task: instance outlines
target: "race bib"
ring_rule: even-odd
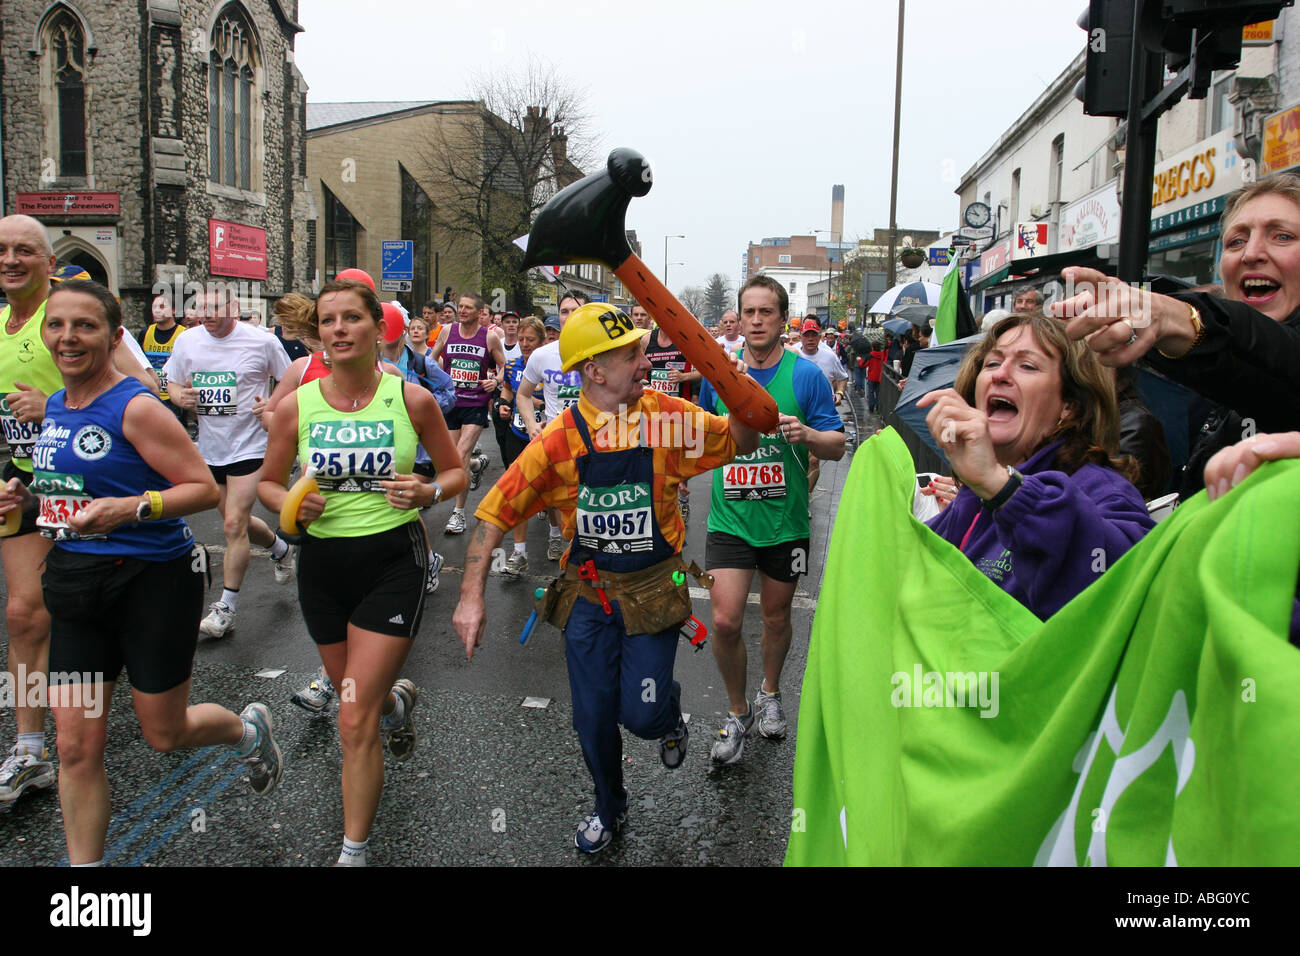
[[[579,487],[576,514],[576,535],[579,545],[590,549],[612,554],[648,552],[654,548],[652,501],[651,489],[649,483],[638,483],[599,488]]]
[[[6,401],[0,397],[0,420],[3,424],[4,437],[10,447],[12,459],[30,459],[32,449],[41,431],[41,423],[27,423],[19,421],[13,414]]]
[[[559,404],[559,409],[561,412],[568,408],[577,404],[581,393],[581,384],[575,385],[559,385],[557,388],[557,396]]]
[[[773,445],[764,445],[749,457],[739,458],[723,468],[723,486],[724,498],[730,500],[756,500],[786,497],[785,468],[781,447]]]
[[[236,373],[232,371],[220,372],[195,372],[192,377],[192,384],[198,391],[196,409],[197,415],[226,416],[236,415],[237,410],[237,384]]]
[[[477,390],[480,386],[481,363],[479,359],[453,356],[450,360],[450,375],[456,388],[463,390]]]
[[[309,464],[317,469],[316,479],[322,491],[341,492],[384,492],[378,482],[394,478],[395,446],[393,420],[379,421],[323,420],[312,423],[308,438]]]
[[[676,396],[680,394],[680,382],[674,382],[669,379],[672,370],[666,369],[651,368],[649,381],[651,389],[663,393]]]
[[[516,431],[521,432],[526,434],[527,430],[523,419],[516,405],[512,421],[512,425]],[[543,423],[543,415],[539,408],[535,413],[535,419],[538,424]]]
[[[30,490],[39,496],[40,504],[36,525],[39,532],[44,536],[58,541],[100,539],[107,535],[80,535],[69,527],[69,520],[90,504],[94,497],[85,493],[83,476],[46,472],[36,472]]]

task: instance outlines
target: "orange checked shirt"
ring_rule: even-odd
[[[570,413],[584,415],[595,451],[620,451],[646,444],[653,449],[654,483],[652,493],[654,510],[665,541],[679,553],[686,536],[676,497],[680,481],[732,462],[738,452],[726,417],[713,415],[682,399],[647,389],[637,404],[625,416],[600,411],[582,394],[577,405],[548,422],[539,436],[529,444],[482,501],[474,516],[507,531],[550,506],[561,510],[564,537],[571,541],[575,530],[575,513],[579,481],[577,460],[589,453],[580,435],[569,419]]]

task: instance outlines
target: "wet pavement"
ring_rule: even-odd
[[[369,862],[378,865],[778,865],[783,861],[792,805],[792,779],[800,686],[831,525],[856,441],[841,462],[825,464],[812,501],[813,555],[793,608],[794,639],[781,684],[790,731],[781,742],[749,737],[742,761],[731,767],[712,769],[707,752],[728,705],[710,648],[697,653],[682,639],[675,668],[692,734],[686,760],[676,772],[662,767],[656,743],[624,734],[625,783],[631,795],[629,823],[609,849],[589,859],[573,849],[574,827],[592,805],[591,783],[574,733],[561,635],[540,624],[526,647],[517,642],[536,588],[552,578],[556,564],[545,560],[546,523],[530,521],[528,548],[531,567],[521,580],[492,575],[487,588],[488,626],[483,646],[468,663],[450,625],[468,535],[445,537],[446,503],[424,513],[434,546],[447,560],[404,672],[421,690],[414,716],[420,742],[408,763],[387,758],[385,787],[370,845]],[[215,701],[237,711],[253,699],[269,704],[287,766],[278,789],[266,799],[255,798],[242,780],[244,770],[227,747],[160,755],[144,744],[123,685],[110,710],[107,760],[113,811],[105,858],[112,865],[321,866],[336,860],[342,835],[341,758],[333,716],[309,716],[288,701],[310,678],[319,662],[302,621],[294,586],[277,587],[265,557],[255,557],[241,592],[236,629],[222,641],[199,644],[190,701]],[[57,792],[54,787],[26,794],[0,817],[0,865],[53,865],[66,861]],[[686,556],[703,562],[710,482],[694,479]],[[752,697],[759,677],[761,620],[754,592],[745,618]],[[213,511],[190,520],[199,541],[221,545],[220,519]],[[500,452],[489,435],[481,444],[492,459],[486,482],[500,476]],[[0,710],[0,739],[7,747],[14,734],[12,710]],[[696,591],[695,614],[709,625],[708,592]],[[220,596],[219,554],[208,599]],[[843,414],[853,436],[855,412],[846,406]],[[545,707],[523,707],[524,698],[543,698]],[[470,512],[487,484],[470,495]],[[855,400],[856,416],[865,421],[865,409]]]

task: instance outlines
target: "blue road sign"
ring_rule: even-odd
[[[414,281],[413,259],[413,240],[383,240],[381,246],[381,279],[386,280],[397,280]]]

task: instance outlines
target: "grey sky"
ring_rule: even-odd
[[[846,185],[845,236],[852,239],[888,225],[897,7],[895,0],[852,2],[740,2],[661,0],[657,3],[460,0],[425,3],[300,0],[297,62],[309,85],[311,101],[464,98],[475,70],[505,68],[532,53],[552,59],[569,78],[587,87],[596,124],[604,131],[601,154],[620,144],[640,149],[654,164],[655,188],[629,208],[628,227],[638,230],[648,265],[661,275],[665,234],[687,234],[670,245],[670,286],[676,291],[717,271],[736,281],[747,241],[829,228],[831,185]],[[951,228],[957,225],[956,181],[1083,47],[1084,34],[1074,23],[1087,0],[913,0],[907,5],[898,219],[901,228]]]

